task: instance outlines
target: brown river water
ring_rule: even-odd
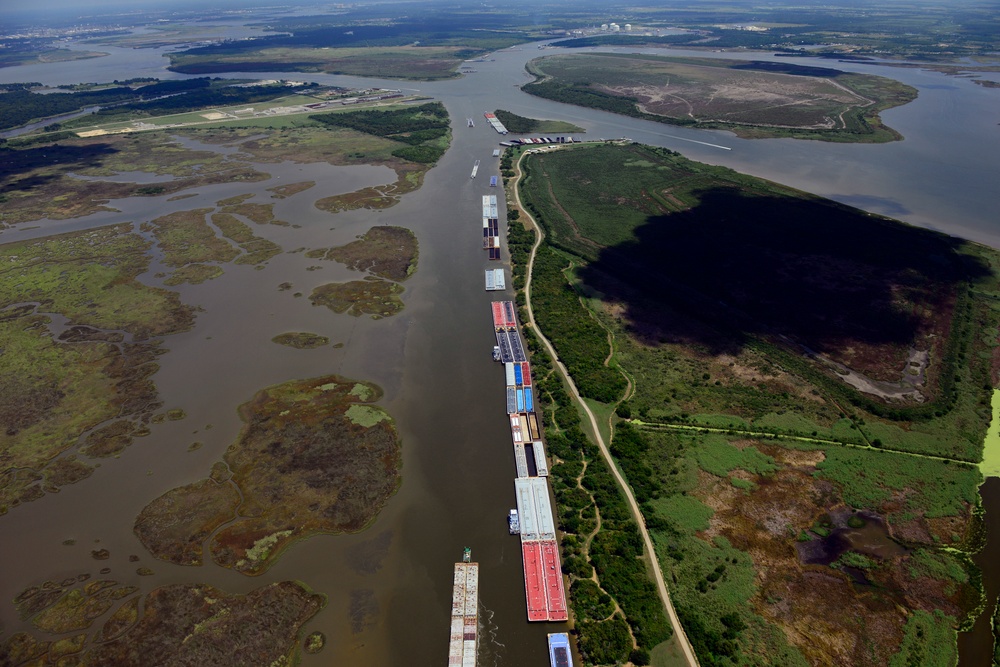
[[[207,582],[231,592],[244,592],[276,580],[297,579],[329,597],[329,603],[305,628],[326,632],[328,645],[318,656],[304,656],[303,665],[434,665],[447,660],[452,566],[467,545],[481,566],[482,633],[479,665],[548,665],[544,635],[565,625],[526,623],[519,541],[507,533],[505,517],[513,502],[514,463],[505,413],[502,370],[491,359],[490,301],[503,295],[483,292],[483,271],[488,265],[481,243],[480,198],[497,168],[491,153],[500,138],[482,121],[483,112],[502,107],[531,117],[567,119],[585,127],[590,138],[623,136],[677,150],[694,159],[725,165],[865,208],[1000,247],[994,186],[1000,173],[997,91],[934,73],[849,64],[841,66],[898,78],[921,89],[918,101],[883,115],[908,140],[882,146],[857,146],[783,140],[740,140],[727,133],[673,128],[529,97],[514,87],[528,80],[522,63],[545,52],[530,44],[475,65],[478,72],[459,80],[434,83],[393,82],[340,76],[266,73],[339,85],[414,89],[444,102],[453,118],[453,145],[419,189],[388,210],[325,214],[311,205],[318,198],[392,180],[384,168],[290,164],[258,166],[275,177],[268,182],[195,188],[198,197],[170,203],[162,197],[112,203],[122,211],[68,221],[34,223],[0,233],[0,242],[128,220],[139,222],[253,190],[258,202],[271,203],[266,187],[315,179],[317,187],[276,203],[275,216],[302,227],[253,227],[288,250],[344,244],[376,224],[402,225],[415,231],[420,245],[419,269],[405,284],[403,312],[381,321],[334,314],[292,294],[358,275],[335,263],[310,260],[300,253],[278,255],[261,271],[230,265],[220,279],[180,288],[184,301],[203,307],[192,331],[167,338],[155,380],[167,408],[184,408],[187,418],[159,425],[115,459],[108,460],[88,479],[0,517],[0,599],[9,600],[26,586],[110,567],[111,577],[147,590],[174,582]],[[240,429],[235,408],[260,388],[286,380],[334,372],[377,383],[387,391],[382,403],[396,420],[403,444],[402,486],[369,529],[356,535],[320,536],[294,545],[261,577],[249,578],[215,566],[181,567],[153,560],[131,532],[134,517],[148,502],[168,490],[204,477]],[[107,49],[114,55],[96,60],[0,70],[0,80],[57,83],[151,75],[174,79],[156,50]],[[345,347],[297,350],[272,344],[271,336],[293,330],[316,332]],[[988,623],[962,638],[963,657],[982,655],[990,639]],[[0,605],[0,626],[7,632],[25,628],[9,603]],[[999,559],[983,556],[987,585],[997,588]],[[992,525],[1000,514],[1000,497],[983,494]],[[110,560],[93,561],[90,551],[108,548]],[[142,578],[134,572],[139,565],[151,567],[156,575]],[[996,553],[996,530],[990,530],[989,554]],[[477,179],[468,178],[476,159],[482,161]],[[186,451],[194,440],[205,444],[195,452]]]

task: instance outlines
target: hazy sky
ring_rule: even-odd
[[[7,9],[19,9],[15,6],[19,4],[25,8],[30,7],[41,10],[64,10],[68,9],[81,14],[97,11],[110,7],[117,9],[132,7],[138,8],[169,9],[175,6],[191,6],[197,4],[210,7],[224,6],[255,5],[264,3],[244,0],[211,0],[211,2],[198,2],[194,0],[179,0],[168,2],[160,0],[33,0],[29,2],[24,0],[8,0],[11,6]],[[281,5],[281,2],[271,2],[275,5]],[[6,5],[8,1],[0,3]]]
[[[32,0],[0,0],[0,13],[41,13],[45,12],[83,16],[90,14],[100,14],[109,11],[126,11],[130,9],[144,10],[153,10],[190,9],[198,6],[212,8],[228,8],[251,7],[264,5],[277,6],[289,4],[278,0],[204,0]],[[320,0],[295,0],[294,5],[318,4]]]

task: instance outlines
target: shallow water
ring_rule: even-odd
[[[1000,547],[1000,478],[990,476],[979,489],[983,505],[987,510],[985,518],[986,544],[982,551],[972,559],[982,569],[986,598],[984,610],[970,631],[959,635],[958,645],[961,665],[977,666],[992,664],[994,639],[991,624],[992,615],[1000,593],[1000,568],[996,555]]]

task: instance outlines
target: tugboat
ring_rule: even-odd
[[[501,361],[501,350],[499,345],[493,347],[492,353],[494,361]]]
[[[463,563],[471,563],[471,547],[465,547],[463,554]]]
[[[514,535],[520,533],[520,525],[518,513],[517,509],[511,509],[509,512],[508,521],[510,534]]]

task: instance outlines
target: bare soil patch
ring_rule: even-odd
[[[961,619],[968,592],[966,586],[920,574],[913,562],[913,551],[897,546],[890,548],[860,542],[847,550],[863,554],[876,566],[862,571],[838,565],[806,564],[802,559],[803,547],[814,544],[843,521],[830,516],[845,518],[852,514],[844,509],[837,485],[814,477],[811,463],[817,459],[816,452],[797,452],[757,443],[763,452],[779,456],[795,466],[781,469],[770,477],[754,477],[755,487],[749,491],[738,490],[725,481],[702,472],[697,496],[716,511],[703,538],[709,540],[718,534],[728,539],[733,545],[751,555],[757,576],[757,593],[751,601],[757,612],[783,630],[789,642],[797,647],[811,664],[886,665],[901,642],[909,609],[939,610]],[[926,544],[930,549],[934,543],[928,536]]]

